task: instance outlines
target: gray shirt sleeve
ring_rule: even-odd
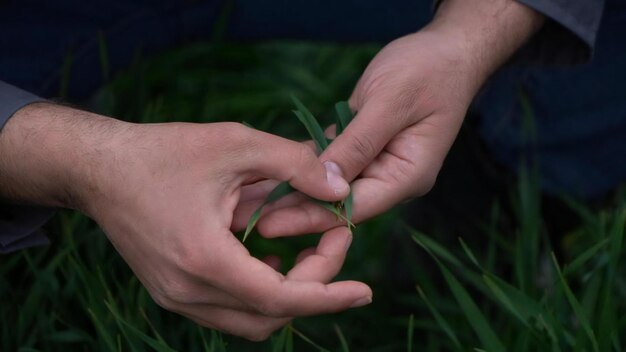
[[[604,8],[605,0],[515,0],[543,14],[546,18],[546,23],[538,33],[532,38],[530,42],[519,51],[515,58],[516,62],[548,64],[575,64],[587,62],[591,59]]]
[[[53,209],[13,204],[5,202],[0,199],[0,253],[5,253],[32,246],[47,244],[48,240],[40,230],[41,226],[47,222],[53,214]],[[31,103],[45,101],[45,100],[15,87],[0,81],[0,137],[2,132],[2,128],[13,114],[21,108]]]
[[[584,63],[591,59],[599,26],[601,21],[605,0],[515,0],[546,16],[546,23],[538,33],[522,48],[518,52],[512,60],[515,63],[531,64],[562,65]],[[446,0],[434,0],[435,9],[440,2]]]

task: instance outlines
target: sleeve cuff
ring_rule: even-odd
[[[591,60],[604,6],[604,0],[589,1],[553,0],[516,0],[519,2],[543,14],[546,18],[546,22],[542,28],[516,55],[513,60],[514,63],[529,64],[558,65],[569,65],[585,63]]]
[[[46,101],[44,99],[1,81],[0,82],[0,131],[9,119],[16,111],[25,106],[32,103]]]
[[[566,65],[580,64],[590,61],[593,55],[596,37],[601,20],[605,0],[515,0],[546,16],[546,22],[540,31],[526,45],[522,47],[510,61],[515,64]],[[436,10],[442,0],[433,0],[433,12]]]
[[[55,213],[52,209],[39,207],[10,204],[0,202],[0,253],[6,253],[29,247],[48,244],[49,242],[40,229]],[[0,134],[2,128],[14,113],[21,108],[32,103],[45,101],[44,99],[0,81]]]
[[[49,241],[40,229],[54,214],[54,210],[49,208],[8,204],[0,204],[0,210],[2,210],[2,215],[0,215],[0,253],[4,254],[29,247],[49,244]]]

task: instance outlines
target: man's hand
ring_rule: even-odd
[[[472,99],[488,76],[498,67],[541,26],[543,18],[534,11],[512,0],[444,0],[433,22],[418,32],[393,41],[374,58],[360,79],[350,99],[350,107],[357,112],[354,120],[341,135],[337,137],[320,157],[321,161],[333,161],[339,165],[345,178],[351,181],[354,199],[354,222],[359,222],[378,214],[404,200],[423,195],[433,187],[442,163],[456,136]],[[322,231],[338,224],[334,215],[306,201],[305,197],[290,197],[278,202],[268,209],[272,211],[257,224],[262,235],[270,237]]]
[[[344,180],[324,168],[314,153],[306,146],[233,123],[135,125],[51,104],[33,104],[22,109],[11,119],[0,135],[0,196],[29,203],[77,208],[96,220],[158,304],[206,326],[255,340],[266,339],[271,332],[287,323],[291,317],[339,311],[371,302],[372,292],[364,283],[350,281],[329,283],[341,268],[352,235],[345,227],[337,228],[325,233],[316,249],[305,251],[294,268],[286,276],[273,269],[276,260],[270,258],[264,262],[253,257],[230,230],[234,210],[238,203],[242,186],[264,179],[287,181],[295,188],[313,197],[333,202],[346,196],[350,188]]]

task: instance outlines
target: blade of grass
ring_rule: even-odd
[[[345,352],[349,352],[349,347],[346,339],[340,327],[336,324],[337,323],[333,324],[334,329],[337,334],[339,340],[341,345],[341,350]]]
[[[337,216],[337,218],[342,220],[345,222],[349,229],[351,229],[355,228],[355,225],[345,216],[332,204],[327,202],[311,198],[313,202],[331,212]]]
[[[435,319],[439,326],[453,343],[457,350],[461,351],[463,350],[456,334],[449,324],[437,309],[427,297],[421,288],[422,287],[417,286],[416,288],[418,293]]]
[[[352,220],[353,206],[353,197],[352,192],[351,190],[349,194],[347,197],[344,201],[344,205],[345,215],[346,218],[351,221]]]
[[[336,134],[337,136],[341,134],[352,120],[354,116],[347,102],[341,101],[335,104],[335,109],[337,114],[336,127]]]
[[[294,328],[293,325],[289,325],[290,330],[296,335],[309,344],[321,352],[330,352],[330,351],[322,347],[310,339],[301,332]]]
[[[567,265],[565,267],[563,270],[563,275],[567,276],[577,271],[586,263],[591,259],[595,257],[599,250],[600,250],[604,247],[609,243],[609,239],[605,239],[592,246],[586,250]]]
[[[610,241],[609,264],[606,271],[606,279],[602,294],[601,305],[601,310],[598,329],[601,333],[599,336],[599,346],[600,350],[604,350],[609,349],[612,342],[611,334],[607,332],[611,330],[616,325],[618,317],[616,313],[618,309],[614,301],[615,274],[619,268],[619,262],[622,249],[624,233],[624,229],[626,225],[626,210],[617,211],[613,224],[610,228]]]
[[[116,320],[128,329],[128,331],[136,336],[149,346],[156,351],[161,352],[175,352],[175,350],[171,348],[166,344],[160,342],[145,334],[130,324],[118,314],[118,312],[111,306],[109,302],[103,302],[106,306],[113,315]]]
[[[423,247],[430,251],[431,251],[439,257],[452,264],[458,267],[463,267],[464,265],[459,259],[444,247],[438,243],[434,241],[424,234],[414,229],[408,228],[414,240]]]
[[[467,256],[474,265],[479,269],[484,272],[485,271],[482,266],[481,266],[473,253],[470,249],[469,247],[461,237],[458,238],[458,239],[461,245]]]
[[[485,317],[467,291],[456,278],[439,260],[437,256],[432,253],[429,249],[414,236],[414,238],[427,252],[434,260],[442,273],[447,284],[465,316],[470,323],[471,327],[478,336],[485,348],[490,351],[506,351],[505,347],[493,330]]]
[[[260,218],[264,206],[279,199],[288,194],[293,192],[295,190],[286,182],[282,182],[272,190],[264,201],[262,205],[258,207],[252,215],[249,220],[243,237],[242,242],[245,242],[247,238],[253,229]]]
[[[597,341],[588,319],[581,304],[576,298],[568,284],[565,280],[557,261],[556,256],[552,252],[552,259],[557,273],[559,277],[562,288],[564,291],[568,301],[574,311],[578,321],[587,335],[592,344],[593,350],[597,352],[599,349]]]
[[[305,127],[316,144],[319,152],[323,151],[328,147],[328,143],[323,131],[323,130],[314,116],[302,103],[298,98],[291,94],[291,98],[298,109],[293,111],[296,116]]]
[[[407,330],[407,352],[412,352],[413,350],[413,343],[414,323],[414,316],[412,313],[409,317],[408,325]]]

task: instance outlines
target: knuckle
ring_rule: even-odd
[[[366,134],[362,134],[354,137],[355,145],[359,153],[363,159],[368,160],[376,156],[377,152],[377,148],[371,138]]]
[[[378,149],[370,136],[364,133],[353,135],[350,150],[345,150],[343,153],[343,159],[347,164],[352,165],[351,169],[355,168],[359,169],[364,165],[368,164],[371,160],[375,158],[378,153]]]
[[[266,316],[275,317],[280,317],[285,315],[285,309],[283,305],[279,303],[279,301],[275,299],[267,299],[257,305],[257,310],[262,314]]]

